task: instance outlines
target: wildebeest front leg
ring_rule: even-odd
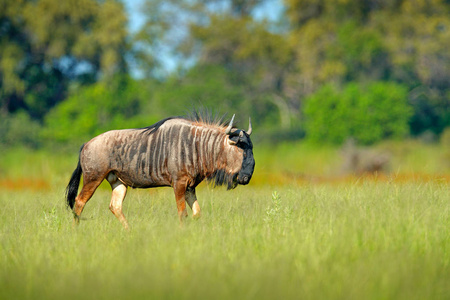
[[[183,220],[183,218],[187,217],[187,213],[186,206],[185,201],[186,203],[186,195],[187,185],[186,181],[182,180],[180,181],[176,181],[173,186],[176,200],[178,213],[180,221],[181,223]]]
[[[129,227],[128,223],[122,211],[122,204],[127,192],[127,186],[123,184],[120,180],[118,180],[117,176],[112,173],[110,173],[107,178],[107,179],[111,186],[112,190],[112,195],[111,202],[109,207],[111,211],[119,220],[125,229],[128,229]]]
[[[193,212],[193,217],[194,219],[198,219],[200,216],[200,207],[197,200],[195,192],[195,188],[187,188],[186,193],[186,197],[185,195],[186,201],[192,210]]]

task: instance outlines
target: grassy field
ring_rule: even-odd
[[[111,191],[105,186],[99,189],[86,207],[81,225],[72,229],[72,217],[64,202],[64,188],[76,163],[76,156],[53,155],[16,151],[5,153],[0,163],[2,190],[0,197],[0,299],[312,299],[450,299],[450,193],[448,176],[443,175],[410,177],[406,180],[398,180],[400,173],[363,178],[347,177],[343,180],[269,180],[289,174],[292,169],[309,174],[316,168],[324,168],[314,176],[335,176],[323,170],[330,169],[324,161],[332,161],[333,151],[327,148],[316,152],[323,160],[311,157],[305,162],[296,161],[293,167],[285,162],[295,156],[281,147],[276,154],[281,156],[278,173],[271,168],[270,154],[258,153],[254,183],[229,192],[221,188],[213,189],[203,184],[197,192],[203,215],[200,220],[187,219],[183,226],[179,225],[172,189],[129,190],[124,209],[132,229],[127,233],[108,209]],[[440,164],[423,162],[420,167]],[[262,174],[272,174],[265,181]]]
[[[366,182],[356,182],[338,186],[318,185],[283,187],[276,192],[270,187],[242,187],[230,192],[205,187],[198,192],[203,213],[199,221],[188,219],[180,228],[171,189],[131,191],[124,209],[132,227],[131,232],[126,232],[108,209],[110,192],[99,190],[84,211],[85,221],[76,229],[72,228],[70,212],[64,207],[62,192],[4,192],[0,196],[0,299],[156,299],[397,299],[450,299],[450,218],[448,185],[439,183],[420,183],[401,184]]]

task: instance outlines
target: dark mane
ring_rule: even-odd
[[[183,118],[183,119],[194,122],[202,123],[207,125],[211,125],[221,127],[227,126],[229,122],[225,121],[226,114],[221,115],[216,112],[217,113],[214,113],[210,110],[206,108],[200,108],[198,109],[194,109],[187,113]]]
[[[214,172],[211,176],[207,177],[207,181],[214,187],[225,185],[227,185],[227,190],[233,189],[236,188],[237,184],[236,177],[238,176],[237,172],[236,174],[231,174],[227,173],[224,169],[219,169],[214,171]]]
[[[193,122],[201,123],[206,125],[210,125],[220,127],[224,127],[229,125],[229,121],[225,121],[226,114],[220,115],[216,112],[217,113],[212,113],[212,111],[208,109],[204,108],[194,109],[187,113],[183,116],[176,116],[168,117],[157,122],[147,127],[139,128],[143,130],[143,133],[150,134],[155,132],[167,121],[173,119],[182,119]]]
[[[145,133],[150,134],[155,132],[167,121],[172,119],[181,118],[179,117],[169,117],[154,123],[154,124],[147,127],[141,128],[139,128],[144,130],[143,133]]]

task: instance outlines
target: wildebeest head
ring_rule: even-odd
[[[253,173],[255,165],[255,162],[253,154],[253,145],[251,141],[250,136],[252,132],[251,120],[249,118],[249,129],[246,131],[238,129],[233,129],[232,127],[234,119],[234,114],[230,123],[226,130],[226,133],[229,137],[228,144],[238,148],[242,154],[242,161],[240,170],[234,178],[235,183],[245,185],[249,183]]]

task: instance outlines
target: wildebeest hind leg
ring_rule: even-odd
[[[83,182],[83,187],[79,194],[76,198],[75,200],[75,204],[73,209],[74,217],[74,224],[78,224],[80,219],[80,216],[83,210],[85,205],[89,200],[90,199],[97,188],[103,180],[103,178],[99,178],[95,180],[91,181],[87,180],[85,176]]]
[[[195,188],[187,188],[185,196],[186,200],[186,201],[192,210],[193,212],[193,217],[194,219],[198,219],[200,216],[200,207],[197,200],[195,192]]]
[[[122,205],[127,192],[127,186],[120,181],[115,174],[111,173],[106,177],[111,186],[112,190],[112,195],[111,202],[109,207],[111,211],[119,220],[125,229],[129,229],[128,223],[122,211]]]

